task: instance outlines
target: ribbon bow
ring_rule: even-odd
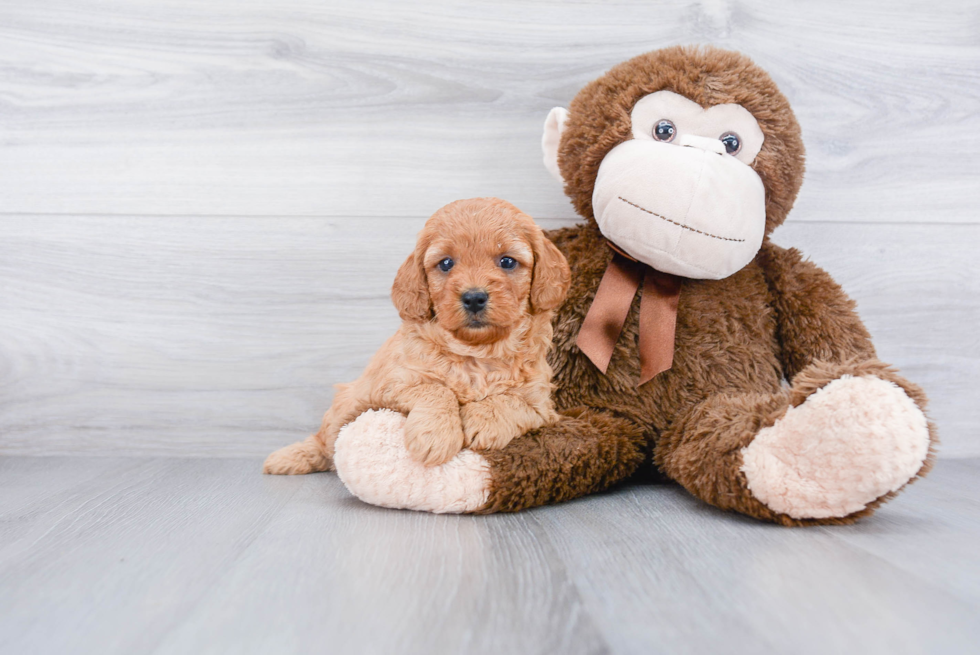
[[[603,275],[591,306],[580,329],[576,343],[581,350],[605,375],[616,343],[621,333],[637,290],[642,285],[643,289],[640,306],[639,325],[639,348],[641,373],[638,385],[642,385],[663,371],[670,369],[672,365],[677,311],[681,280],[678,276],[658,271],[630,257],[610,243],[614,254]]]

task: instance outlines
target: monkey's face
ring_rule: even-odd
[[[788,103],[768,76],[744,56],[711,48],[674,48],[651,52],[614,67],[607,74],[583,88],[572,103],[572,113],[556,107],[547,118],[543,142],[546,167],[561,180],[580,214],[595,221],[596,227],[622,251],[660,271],[691,278],[722,279],[738,271],[754,259],[766,234],[785,219],[799,188],[803,171],[803,147],[798,125]]]
[[[753,116],[739,105],[718,105],[705,110],[692,101],[669,91],[660,91],[643,97],[631,111],[632,139],[613,148],[602,161],[597,174],[592,201],[595,219],[602,233],[626,253],[660,271],[698,279],[720,279],[735,273],[751,261],[762,244],[766,224],[765,191],[762,181],[750,165],[763,144],[763,135]]]

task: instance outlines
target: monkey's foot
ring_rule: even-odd
[[[895,384],[873,376],[859,377],[844,376],[831,382],[807,397],[803,403],[791,409],[772,426],[761,430],[750,444],[742,449],[742,471],[746,476],[749,492],[770,509],[797,519],[817,519],[847,516],[861,510],[874,501],[901,488],[922,468],[928,454],[929,432],[926,417],[909,396]]]
[[[476,452],[464,449],[444,465],[428,467],[413,459],[406,448],[404,433],[406,418],[398,412],[383,409],[367,411],[341,429],[335,444],[334,462],[339,476],[350,492],[364,502],[390,508],[419,510],[437,513],[462,513],[475,511],[486,505],[489,493],[490,475],[488,462]]]

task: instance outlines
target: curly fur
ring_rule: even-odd
[[[392,289],[392,298],[404,323],[376,354],[359,380],[340,386],[317,434],[271,454],[263,467],[267,474],[298,474],[333,469],[334,444],[341,428],[366,410],[387,408],[406,414],[405,443],[411,456],[428,466],[444,464],[466,446],[477,450],[502,448],[517,436],[556,420],[552,399],[551,369],[545,358],[552,339],[551,315],[564,298],[569,284],[569,269],[563,256],[530,218],[508,203],[493,198],[458,201],[439,210],[429,219],[419,237],[417,247],[401,267]],[[476,314],[463,310],[461,294],[474,288],[488,293],[485,309]],[[504,269],[499,262],[505,254],[518,262],[514,269]],[[455,265],[443,272],[437,264],[449,257]]]

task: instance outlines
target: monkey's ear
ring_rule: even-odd
[[[549,113],[545,121],[542,139],[542,146],[545,166],[555,179],[562,183],[564,182],[558,166],[558,152],[561,136],[568,117],[568,111],[561,107],[555,107]]]
[[[532,246],[535,258],[530,294],[531,308],[535,313],[557,309],[564,302],[570,286],[570,269],[564,256],[554,244],[537,228],[536,233],[532,240]]]
[[[392,287],[391,298],[402,320],[407,321],[429,320],[433,314],[432,305],[426,276],[421,263],[422,255],[417,249],[404,262],[399,269]]]

